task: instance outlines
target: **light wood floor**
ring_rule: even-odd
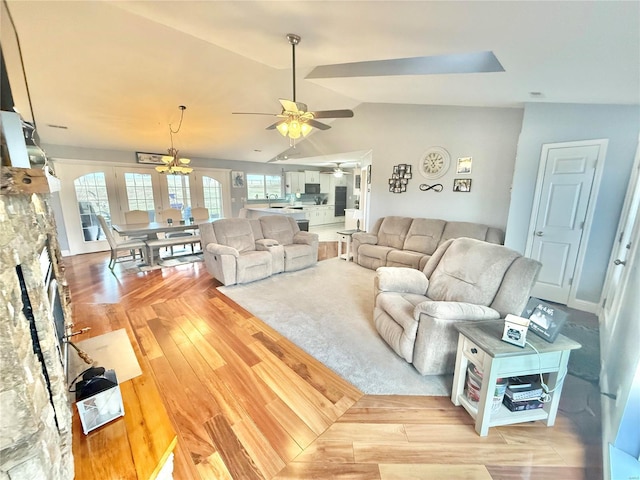
[[[473,429],[472,420],[462,408],[453,406],[448,397],[372,396],[360,392],[215,289],[217,284],[200,263],[135,274],[124,274],[117,265],[115,276],[107,269],[108,255],[100,253],[65,258],[66,274],[71,290],[76,327],[92,326],[102,332],[121,321],[129,322],[155,377],[166,408],[178,434],[174,473],[174,479],[379,479],[384,480],[417,479],[541,479],[602,479],[599,417],[586,402],[585,389],[566,384],[564,406],[553,429],[538,423],[492,428],[488,437],[480,438]],[[322,245],[321,257],[336,256],[335,243]]]

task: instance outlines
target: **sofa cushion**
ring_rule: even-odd
[[[415,252],[419,252],[430,255],[435,251],[439,244],[446,224],[445,220],[420,218],[415,218],[412,223],[404,243],[403,249]]]
[[[272,215],[268,216],[264,216],[259,219],[261,224],[263,237],[276,240],[280,245],[289,245],[294,243],[294,234],[300,230],[297,224],[292,218],[284,215]]]
[[[414,218],[408,217],[389,216],[384,218],[377,233],[378,239],[377,245],[391,247],[397,249],[403,249],[404,244],[408,231]]]
[[[236,283],[246,283],[272,276],[272,257],[270,252],[266,251],[249,251],[239,256],[236,260],[237,276]]]
[[[461,238],[445,246],[446,250],[429,279],[429,286],[426,294],[431,300],[446,301],[456,301],[472,303],[487,306],[491,305],[502,282],[503,277],[515,259],[520,256],[517,252],[498,245],[467,238]]]
[[[386,267],[408,267],[416,269],[419,269],[421,261],[426,254],[423,253],[405,250],[392,250],[388,252],[386,263]]]
[[[358,264],[367,268],[375,270],[379,267],[386,266],[387,254],[394,249],[391,247],[376,245],[364,244],[359,247],[357,255],[357,262]]]
[[[234,248],[240,252],[255,251],[255,238],[250,223],[245,219],[224,219],[224,221],[219,221],[211,223],[218,243]]]
[[[486,225],[469,222],[447,222],[438,245],[440,245],[449,239],[465,237],[485,241],[490,227]]]

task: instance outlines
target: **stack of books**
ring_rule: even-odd
[[[543,392],[540,382],[520,383],[520,379],[514,379],[507,387],[503,400],[503,404],[511,411],[519,411],[536,409],[543,407],[543,403],[540,399]]]

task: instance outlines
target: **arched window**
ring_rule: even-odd
[[[98,222],[97,215],[102,215],[109,224],[111,220],[105,175],[103,172],[97,172],[84,175],[74,180],[74,184],[84,242],[89,241],[104,240],[105,236]]]

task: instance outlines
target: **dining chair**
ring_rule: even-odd
[[[141,258],[143,258],[143,252],[146,247],[145,241],[139,240],[128,240],[118,241],[113,234],[110,227],[102,215],[96,215],[105,236],[110,246],[111,252],[111,257],[108,265],[110,270],[112,270],[117,262],[127,259],[131,257],[134,261],[136,257],[136,250],[139,250]],[[118,252],[126,251],[130,254],[126,256],[118,256]]]
[[[132,210],[124,212],[126,224],[138,224],[149,223],[150,221],[149,213],[147,211],[139,210]]]
[[[180,210],[174,208],[170,208],[159,212],[159,217],[161,221],[166,222],[170,219],[174,222],[179,222],[184,219]],[[193,236],[193,232],[185,231],[180,232],[169,232],[165,234],[165,238],[185,237]],[[173,246],[168,247],[171,256],[173,256]],[[194,247],[192,243],[191,246],[192,252],[194,251]],[[186,242],[184,246],[186,247]]]
[[[209,220],[210,216],[208,208],[202,207],[196,207],[191,209],[191,216],[194,220],[195,223],[201,222]],[[197,244],[191,243],[192,252],[195,252],[195,245]],[[197,229],[190,231],[195,235],[199,233]],[[199,242],[198,244],[202,250],[202,246]]]
[[[207,208],[203,207],[197,207],[191,209],[191,218],[192,216],[195,222],[199,221],[208,220],[209,218],[209,211]]]

